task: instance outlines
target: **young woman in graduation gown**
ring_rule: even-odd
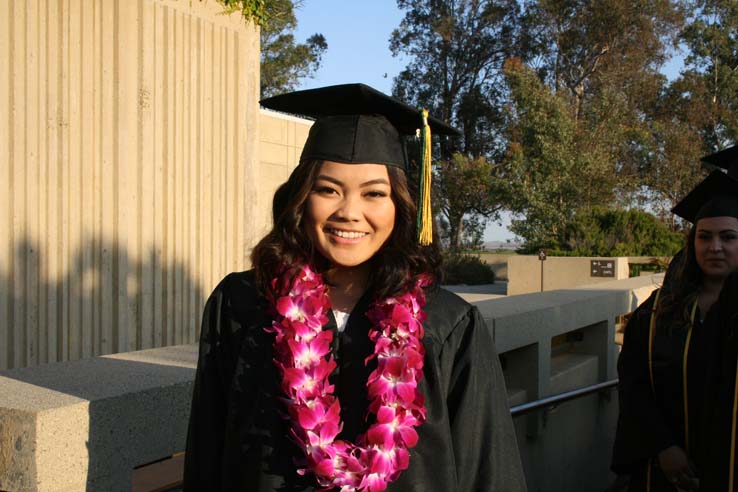
[[[229,274],[215,289],[205,307],[187,445],[184,484],[185,491],[310,491],[315,490],[423,492],[526,490],[501,369],[489,331],[476,308],[438,286],[439,254],[436,245],[417,243],[416,208],[404,169],[407,159],[397,131],[410,134],[421,119],[417,111],[363,86],[339,86],[285,95],[261,102],[268,107],[318,118],[312,128],[298,167],[275,195],[273,208],[274,228],[252,251],[253,271]],[[434,129],[444,131],[440,123],[431,121]],[[366,115],[369,107],[383,115]]]
[[[733,190],[738,184],[717,171],[692,191],[673,211],[694,223],[683,251],[668,271],[663,286],[635,311],[628,323],[618,365],[620,409],[612,466],[616,473],[630,475],[629,491],[728,490],[721,488],[710,488],[706,479],[713,469],[714,452],[709,437],[714,424],[714,408],[710,397],[716,373],[725,298],[718,301],[727,279],[735,275],[738,265],[738,202]]]

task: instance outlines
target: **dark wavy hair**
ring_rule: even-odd
[[[271,279],[278,278],[291,279],[302,264],[308,264],[321,273],[331,266],[317,251],[303,227],[304,212],[307,199],[313,187],[323,162],[318,160],[300,162],[285,183],[280,186],[275,193],[272,206],[273,228],[254,248],[251,257],[257,285],[261,292],[268,297],[276,294]],[[386,242],[371,259],[369,287],[377,298],[385,298],[403,293],[421,274],[429,274],[436,283],[440,277],[441,257],[435,232],[433,244],[426,246],[418,245],[416,233],[416,217],[417,209],[415,193],[408,184],[408,180],[404,171],[394,166],[387,166],[391,189],[391,197],[395,206],[395,218],[394,229]]]
[[[698,291],[703,281],[703,273],[697,262],[695,250],[696,224],[687,233],[684,248],[674,258],[667,271],[662,288],[661,300],[656,308],[657,320],[669,323],[669,328],[687,328],[691,322],[691,309],[698,295]]]

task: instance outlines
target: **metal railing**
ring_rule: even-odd
[[[619,379],[615,379],[554,395],[538,400],[521,404],[511,407],[511,413],[512,417],[516,417],[527,414],[540,409],[554,407],[563,402],[575,399],[612,388],[618,384]]]

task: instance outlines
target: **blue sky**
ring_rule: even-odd
[[[296,37],[298,41],[303,41],[313,33],[322,33],[326,38],[329,48],[324,56],[321,68],[313,79],[306,79],[302,85],[303,89],[343,83],[363,82],[385,93],[391,92],[392,79],[403,69],[405,64],[402,59],[392,57],[389,48],[389,40],[391,33],[399,24],[403,16],[403,12],[397,9],[395,0],[305,0],[297,12],[298,26]]]
[[[393,57],[389,49],[389,39],[392,31],[398,26],[404,15],[397,7],[395,0],[304,0],[302,6],[296,11],[298,26],[296,33],[297,41],[302,42],[315,32],[325,35],[328,46],[321,67],[312,79],[305,79],[299,88],[304,89],[344,83],[362,82],[386,93],[391,93],[392,80],[405,66],[407,61],[400,57]],[[489,223],[485,232],[485,241],[504,241],[515,237],[507,229],[510,219],[509,215],[503,215],[501,224]],[[682,64],[679,54],[663,69],[670,79],[677,75]]]

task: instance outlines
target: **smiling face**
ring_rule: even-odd
[[[738,270],[738,218],[722,216],[720,217],[708,217],[700,219],[697,223],[694,243],[696,260],[704,275],[709,278],[725,278],[732,272]]]
[[[326,161],[322,165],[306,203],[303,227],[306,233],[313,243],[317,251],[334,266],[345,267],[352,267],[360,265],[371,259],[389,238],[394,228],[395,218],[395,205],[392,198],[392,190],[386,165],[376,164],[348,164]]]

